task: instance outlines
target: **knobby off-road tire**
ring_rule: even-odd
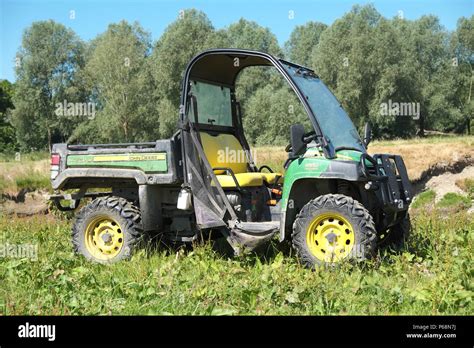
[[[318,265],[332,265],[342,260],[359,261],[373,257],[376,249],[376,230],[372,217],[362,204],[350,197],[340,194],[328,194],[317,197],[306,204],[298,214],[293,225],[292,244],[301,262],[308,268],[313,268]]]
[[[408,213],[397,225],[391,227],[388,232],[384,238],[380,240],[379,245],[382,248],[390,248],[396,251],[402,250],[407,242],[411,232],[411,226],[410,217]]]
[[[143,231],[140,210],[130,202],[120,197],[110,196],[97,198],[81,209],[77,216],[72,228],[72,241],[76,252],[81,254],[90,260],[101,263],[111,263],[130,258],[133,252],[143,239]]]

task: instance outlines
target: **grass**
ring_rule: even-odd
[[[412,144],[434,144],[457,143],[461,143],[465,145],[474,146],[474,136],[462,135],[449,135],[447,136],[434,136],[418,137],[409,139],[379,140],[374,140],[370,145],[379,146],[397,146],[409,142]]]
[[[46,159],[49,159],[50,155],[48,151],[34,151],[32,152],[24,153],[20,152],[6,153],[1,153],[0,156],[0,162],[15,162],[38,161]]]
[[[471,200],[470,198],[456,193],[450,192],[444,195],[438,203],[438,206],[446,208],[447,207],[455,207],[461,209],[468,209],[471,205]]]
[[[0,195],[6,192],[6,193],[15,194],[22,189],[35,190],[51,190],[49,174],[49,160],[45,159],[37,160],[31,160],[23,158],[20,161],[0,162]]]
[[[434,204],[435,199],[436,197],[436,193],[432,190],[428,190],[421,193],[417,196],[416,197],[411,206],[413,208],[420,208],[425,206],[429,204]]]
[[[16,187],[19,189],[26,189],[31,191],[36,190],[48,188],[50,187],[50,178],[46,176],[42,175],[43,174],[38,172],[34,172],[29,175],[19,177],[15,179]]]
[[[468,193],[469,197],[472,199],[474,199],[474,179],[468,178],[465,179],[456,181],[456,185],[464,191]]]
[[[18,162],[33,161],[37,161],[47,159],[51,158],[50,157],[50,153],[47,151],[32,151],[34,152],[26,153],[19,153],[21,152],[13,153],[4,153],[0,154],[0,162]]]
[[[10,220],[0,218],[0,243],[17,244],[33,243],[38,245],[38,261],[26,259],[0,258],[0,315],[52,314],[93,315],[143,314],[210,315],[234,314],[239,315],[292,315],[383,314],[474,315],[472,271],[474,243],[474,222],[471,216],[459,212],[441,220],[435,212],[422,212],[413,217],[414,231],[405,251],[399,254],[388,251],[381,252],[375,260],[356,265],[345,264],[331,269],[320,268],[313,272],[302,268],[293,256],[284,254],[274,246],[269,247],[264,254],[227,258],[213,250],[209,243],[196,246],[192,252],[160,250],[148,253],[140,252],[129,261],[110,265],[92,264],[73,253],[69,238],[70,222],[52,217]]]
[[[329,269],[320,268],[313,272],[302,268],[291,253],[283,252],[276,241],[259,255],[252,254],[233,258],[224,257],[207,243],[198,244],[191,252],[162,249],[146,252],[141,250],[129,261],[106,266],[90,263],[80,256],[74,254],[70,241],[70,222],[63,213],[30,218],[0,217],[0,315],[131,315],[135,314],[212,315],[368,315],[402,314],[415,315],[474,315],[473,253],[474,249],[474,215],[456,208],[463,200],[456,196],[447,195],[435,206],[435,191],[422,192],[412,205],[413,233],[404,251],[397,253],[386,250],[380,252],[374,260],[355,265],[345,264]],[[369,147],[370,153],[399,153],[403,155],[412,179],[418,179],[424,171],[437,163],[451,163],[463,158],[473,157],[474,141],[473,136],[375,142]],[[48,154],[23,155],[19,162],[7,157],[0,165],[0,191],[16,191],[22,188],[37,189],[49,187],[49,167]],[[274,170],[280,170],[287,157],[283,147],[257,148],[257,163],[270,165]],[[5,256],[5,247],[31,243],[38,247],[38,260]],[[465,192],[472,192],[473,178],[456,183]]]

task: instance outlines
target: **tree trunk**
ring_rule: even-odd
[[[52,149],[51,138],[52,138],[51,134],[51,130],[48,126],[47,131],[48,129],[48,145],[49,153],[51,154]]]
[[[420,115],[419,122],[419,127],[418,136],[423,137],[425,136],[425,124],[424,115]]]

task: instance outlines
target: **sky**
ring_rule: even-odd
[[[260,25],[269,28],[276,36],[281,46],[288,39],[295,26],[303,24],[311,20],[329,24],[349,11],[354,4],[362,4],[372,3],[383,16],[390,18],[399,15],[411,20],[416,19],[423,15],[430,14],[438,16],[442,25],[449,30],[454,30],[458,19],[463,16],[470,17],[474,12],[474,0],[399,0],[395,1],[385,0],[360,1],[356,0],[277,0],[270,1],[256,0],[139,0],[0,0],[0,79],[15,80],[14,71],[14,59],[20,45],[23,31],[35,21],[52,19],[74,30],[76,34],[84,40],[90,40],[106,30],[108,25],[123,19],[130,22],[138,21],[144,29],[151,33],[153,40],[157,40],[169,24],[178,18],[181,9],[194,8],[204,11],[216,29],[221,29],[243,18],[255,21]]]

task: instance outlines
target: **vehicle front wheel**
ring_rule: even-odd
[[[111,196],[98,198],[94,200],[83,208],[78,214],[72,228],[72,239],[75,251],[83,255],[90,260],[101,263],[110,263],[129,258],[143,235],[140,212],[138,208],[124,198]]]
[[[379,240],[379,246],[382,248],[390,248],[396,251],[401,251],[404,247],[407,242],[411,232],[411,226],[410,217],[408,212],[405,217],[397,224],[391,227],[386,234],[383,239]]]
[[[364,260],[373,256],[376,246],[376,230],[372,217],[362,204],[350,197],[339,194],[328,194],[317,197],[306,204],[297,216],[293,225],[292,243],[301,261],[306,267],[313,268],[317,265],[334,264],[346,260]]]

